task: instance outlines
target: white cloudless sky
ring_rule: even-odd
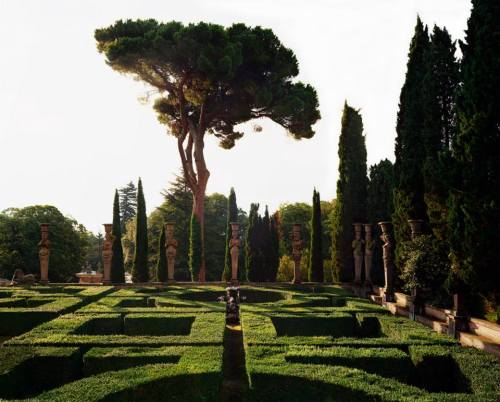
[[[285,130],[272,122],[262,121],[263,131],[255,134],[248,125],[245,136],[229,151],[219,148],[214,138],[206,139],[206,161],[211,174],[207,193],[219,192],[227,195],[231,186],[235,187],[238,205],[247,211],[251,202],[267,203],[272,211],[285,202],[311,202],[313,186],[320,191],[322,199],[334,199],[338,174],[338,141],[342,108],[345,101],[362,112],[369,165],[385,158],[394,159],[395,126],[400,88],[404,80],[409,45],[418,13],[425,24],[446,26],[454,39],[463,39],[471,5],[469,0],[180,0],[0,0],[0,210],[38,204],[54,205],[96,233],[111,219],[114,190],[142,176],[148,213],[162,202],[161,192],[179,171],[180,163],[175,141],[158,122],[150,104],[143,105],[138,100],[148,88],[128,77],[118,74],[105,64],[104,57],[97,52],[93,35],[96,28],[108,26],[118,19],[154,18],[161,21],[177,20],[186,23],[204,21],[228,26],[237,22],[271,28],[284,44],[295,52],[299,62],[299,80],[313,85],[317,89],[322,118],[315,126],[316,135],[313,139],[296,141],[286,135]]]

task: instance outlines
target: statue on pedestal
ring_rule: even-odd
[[[394,299],[394,286],[393,281],[394,271],[394,267],[393,246],[392,237],[390,233],[391,223],[389,222],[380,222],[379,225],[381,226],[382,232],[381,238],[384,243],[383,246],[384,276],[385,277],[384,298],[384,302],[392,302]]]
[[[111,284],[111,270],[112,248],[112,244],[114,237],[112,234],[112,224],[103,224],[105,232],[102,251],[103,267],[103,284]]]
[[[232,232],[230,241],[229,245],[231,258],[231,281],[235,283],[238,281],[238,271],[239,249],[240,245],[239,232],[239,224],[235,222],[231,222],[231,228]]]
[[[353,255],[354,259],[354,284],[361,284],[361,276],[363,260],[363,246],[364,242],[361,237],[362,227],[362,223],[353,224],[355,232],[355,238],[352,242]]]
[[[50,242],[48,239],[48,228],[49,224],[40,224],[41,232],[41,239],[38,244],[39,248],[40,275],[40,283],[48,283],[49,258],[50,254]]]
[[[292,233],[292,256],[294,263],[294,277],[292,283],[297,284],[301,284],[301,271],[300,267],[302,254],[303,244],[301,237],[301,224],[293,224]]]
[[[174,276],[175,264],[175,260],[178,244],[177,240],[174,237],[174,223],[169,221],[166,225],[166,239],[165,243],[167,260],[167,281],[171,282],[175,281]]]

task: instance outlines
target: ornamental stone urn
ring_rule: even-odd
[[[411,232],[411,237],[413,241],[416,237],[417,237],[423,234],[422,228],[424,221],[421,219],[411,219],[413,220],[408,220],[408,222],[410,226]]]
[[[112,248],[112,244],[114,236],[112,234],[112,226],[114,225],[107,223],[109,224],[103,224],[105,233],[104,238],[102,251],[103,265],[103,277],[102,284],[111,284],[111,270]]]
[[[230,222],[232,232],[231,233],[231,237],[229,245],[231,258],[231,282],[236,285],[238,281],[238,266],[240,242],[239,235],[239,223],[235,222]]]
[[[40,276],[40,283],[44,283],[44,284],[48,283],[49,258],[50,254],[50,242],[48,239],[49,234],[48,230],[49,224],[45,223],[40,224],[41,234],[41,239],[39,243],[38,242],[39,250]]]
[[[381,238],[384,243],[383,246],[383,254],[384,270],[385,284],[383,298],[383,302],[390,302],[394,301],[394,273],[395,269],[394,264],[393,248],[394,246],[391,233],[391,222],[380,222],[377,224],[381,227],[382,233]]]
[[[354,259],[354,283],[358,285],[361,284],[361,277],[363,262],[363,246],[364,242],[361,237],[362,235],[362,223],[354,223],[355,238],[352,242],[353,255]]]
[[[301,266],[300,268],[302,254],[303,244],[301,237],[301,224],[294,223],[292,229],[292,256],[294,263],[294,273],[293,284],[301,284]]]
[[[178,245],[177,239],[174,239],[174,222],[166,222],[165,225],[166,238],[165,242],[167,261],[167,278],[168,282],[174,282],[175,259]]]
[[[370,287],[372,283],[371,276],[372,265],[373,255],[373,251],[375,247],[375,241],[372,236],[372,224],[364,224],[365,238],[365,243],[364,241],[365,247],[364,261],[365,269],[365,286]]]

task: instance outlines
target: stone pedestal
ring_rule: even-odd
[[[168,222],[165,224],[166,230],[166,238],[165,242],[167,261],[167,282],[175,282],[174,274],[175,268],[175,262],[176,252],[178,245],[177,239],[174,239],[174,222]]]
[[[354,282],[357,286],[361,284],[361,277],[363,262],[363,244],[364,242],[361,237],[362,235],[362,223],[354,223],[355,238],[352,242],[353,255],[354,259]]]
[[[49,282],[48,274],[49,270],[50,242],[48,239],[49,234],[48,231],[49,224],[44,223],[40,224],[41,234],[41,240],[38,244],[39,248],[40,277],[40,283],[45,284]]]
[[[463,294],[458,293],[453,295],[454,304],[453,313],[448,315],[447,316],[448,330],[448,334],[453,337],[458,338],[459,336],[459,332],[465,332],[469,330],[469,319],[467,311],[466,305]]]
[[[364,259],[365,271],[365,287],[370,289],[372,284],[371,273],[372,268],[373,252],[375,245],[375,241],[372,236],[372,224],[364,224],[365,235],[365,239],[364,243],[365,247]]]
[[[103,224],[105,233],[104,238],[102,251],[103,267],[103,277],[102,284],[111,284],[111,270],[112,248],[113,239],[112,230],[112,224]]]
[[[301,261],[303,245],[303,242],[301,238],[301,224],[293,224],[292,231],[292,256],[294,263],[294,277],[292,283],[297,284],[301,284]]]
[[[79,283],[82,284],[93,284],[104,283],[103,276],[102,274],[94,272],[90,273],[84,272],[80,272],[82,273],[77,273],[76,275],[79,279]]]
[[[238,284],[238,272],[239,250],[240,245],[239,234],[239,224],[236,222],[230,222],[232,232],[231,237],[230,243],[229,243],[231,259],[231,284]]]
[[[383,247],[383,254],[384,270],[385,284],[383,296],[383,302],[394,302],[394,273],[395,269],[394,264],[393,247],[394,247],[391,233],[391,229],[392,225],[391,222],[380,222],[377,224],[381,227],[382,233],[381,239],[384,242]]]

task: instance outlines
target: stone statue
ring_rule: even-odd
[[[365,272],[365,284],[370,287],[372,282],[371,277],[371,273],[373,256],[373,252],[375,245],[375,241],[372,237],[372,224],[364,224],[365,234],[365,252],[364,256]]]
[[[384,275],[385,279],[384,298],[384,302],[390,302],[394,300],[394,289],[393,285],[394,267],[393,246],[392,237],[390,233],[391,222],[380,222],[379,224],[382,229],[382,233],[381,238],[384,243],[383,248]]]
[[[111,284],[111,270],[112,248],[113,237],[112,232],[112,224],[104,224],[105,235],[104,238],[102,251],[103,267],[103,284]]]
[[[357,285],[361,283],[361,276],[363,260],[363,246],[364,242],[361,237],[362,227],[362,223],[355,223],[354,226],[355,234],[355,238],[352,242],[352,246],[354,259],[354,271],[355,271],[354,281]]]
[[[167,260],[167,280],[170,282],[174,282],[175,259],[177,251],[178,243],[176,239],[174,239],[174,222],[169,222],[165,224],[166,226],[166,239],[165,243]]]
[[[232,232],[230,241],[229,245],[231,258],[231,268],[232,272],[231,279],[232,282],[238,282],[238,269],[239,249],[240,245],[239,232],[239,224],[235,222],[231,222],[231,228]]]
[[[36,277],[32,274],[24,274],[23,270],[21,269],[16,269],[14,272],[10,285],[23,285],[25,284],[30,285],[36,282]]]
[[[301,224],[293,224],[292,233],[292,256],[294,263],[294,273],[293,284],[301,284],[301,270],[300,266],[302,254],[303,244],[301,237]]]
[[[40,224],[41,234],[41,240],[38,244],[39,248],[40,275],[40,283],[48,283],[49,258],[50,254],[50,242],[48,239],[48,228],[49,224]]]

